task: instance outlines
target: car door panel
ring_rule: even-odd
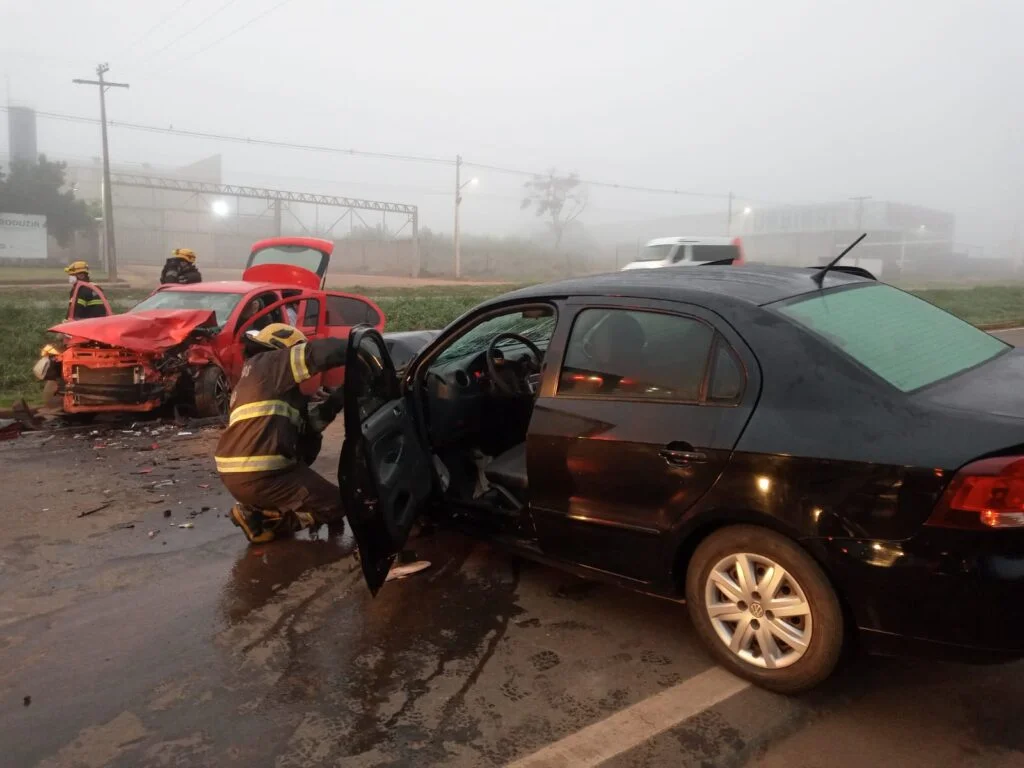
[[[433,492],[434,477],[430,455],[420,442],[413,417],[400,390],[394,368],[380,334],[369,326],[356,326],[350,336],[346,364],[348,379],[345,391],[345,439],[339,464],[339,485],[348,519],[359,547],[361,567],[371,592],[375,595],[384,582],[395,557],[402,548],[417,514]]]
[[[527,458],[533,516],[542,549],[550,555],[646,582],[656,579],[663,562],[662,552],[681,516],[707,492],[722,473],[752,411],[757,388],[748,385],[739,402],[724,404],[661,401],[636,397],[572,396],[558,395],[556,383],[547,383],[538,399],[530,425]],[[619,309],[656,310],[713,323],[717,333],[721,320],[696,308],[657,303],[634,307],[628,300],[600,302],[602,306]],[[566,360],[549,361],[555,378]]]

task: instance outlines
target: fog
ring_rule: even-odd
[[[971,246],[970,255],[1019,257],[1024,181],[1024,55],[1020,41],[1024,2],[895,0],[684,3],[588,0],[493,2],[382,0],[354,3],[320,0],[129,1],[121,0],[2,1],[0,72],[7,77],[8,100],[44,112],[97,117],[97,89],[71,84],[72,78],[93,78],[96,62],[110,62],[109,78],[132,86],[107,94],[110,120],[378,152],[428,156],[526,171],[577,171],[586,180],[702,193],[707,197],[625,191],[594,185],[580,223],[587,231],[688,213],[725,212],[730,191],[738,207],[846,201],[854,195],[936,208],[956,214],[956,242]],[[453,167],[194,139],[113,127],[109,141],[114,164],[186,165],[210,154],[222,154],[224,181],[392,200],[420,205],[421,227],[451,232]],[[519,206],[525,176],[468,167],[463,174],[481,179],[462,202],[463,231],[480,234],[531,234],[544,224]],[[53,156],[87,161],[100,153],[98,127],[39,116],[39,150]]]

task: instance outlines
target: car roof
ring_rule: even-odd
[[[647,242],[645,246],[650,246],[674,244],[693,244],[716,245],[734,245],[734,239],[729,237],[715,236],[677,236],[652,239]]]
[[[273,290],[285,288],[300,288],[296,286],[284,286],[272,283],[241,281],[210,281],[190,284],[168,284],[161,287],[161,291],[209,292],[228,293],[247,293],[256,289]]]
[[[615,296],[699,303],[711,297],[717,302],[736,303],[760,306],[819,290],[819,286],[812,278],[817,268],[709,265],[696,267],[667,267],[662,269],[624,271],[570,279],[523,288],[492,301],[498,302],[510,299],[549,298],[568,296]],[[829,271],[820,289],[826,289],[861,283],[873,285],[873,280],[839,271]]]

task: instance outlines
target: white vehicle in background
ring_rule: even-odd
[[[744,260],[742,245],[739,238],[717,237],[669,237],[654,239],[648,242],[639,254],[637,260],[628,263],[622,270],[649,269],[676,266],[695,266],[715,262],[731,261],[733,265],[741,265]]]

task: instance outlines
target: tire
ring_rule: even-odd
[[[842,655],[844,640],[844,615],[835,591],[819,565],[795,542],[766,528],[739,524],[715,531],[697,547],[687,568],[686,593],[689,615],[702,641],[723,667],[763,688],[780,693],[797,694],[815,687],[830,676]],[[739,567],[743,564],[745,573],[753,574],[754,589],[743,586],[751,580],[740,578]]]
[[[194,398],[197,415],[202,418],[217,418],[226,421],[230,407],[230,397],[231,391],[226,375],[222,369],[215,365],[210,365],[203,368],[196,378],[194,386],[195,393]]]

